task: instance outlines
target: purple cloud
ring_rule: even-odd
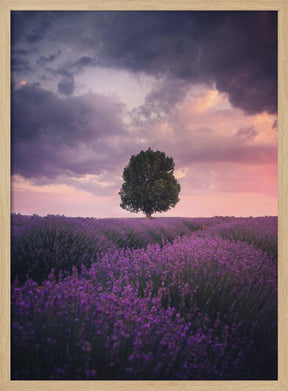
[[[253,141],[258,133],[254,126],[252,126],[254,125],[238,129],[237,133],[234,135],[235,139],[241,142],[246,142]]]
[[[40,56],[38,60],[36,62],[37,65],[41,66],[45,66],[49,63],[53,62],[58,57],[61,55],[61,51],[59,48],[58,52],[52,54],[48,56]]]
[[[26,85],[14,91],[12,99],[12,173],[21,175],[27,178],[36,178],[45,177],[54,179],[61,175],[71,175],[100,174],[107,169],[112,169],[118,164],[122,157],[121,153],[125,153],[125,139],[127,132],[123,122],[123,105],[115,99],[94,94],[87,94],[76,97],[59,98],[56,94],[43,89],[38,85]],[[118,144],[123,137],[123,150],[117,152]]]
[[[188,84],[203,83],[210,85],[215,84],[218,90],[227,93],[231,104],[250,114],[266,111],[270,113],[277,113],[277,11],[174,11],[151,11],[119,12],[111,11],[79,12],[48,12],[20,13],[15,10],[12,14],[12,41],[16,45],[19,41],[27,46],[46,40],[48,45],[68,45],[75,50],[73,61],[63,63],[56,72],[62,69],[73,75],[83,71],[86,67],[101,66],[106,68],[123,69],[136,73],[141,72],[166,80],[176,78]]]
[[[61,80],[58,84],[58,92],[63,95],[66,96],[72,95],[74,91],[75,86],[74,81],[74,77],[72,76],[73,77],[68,77],[61,79]]]

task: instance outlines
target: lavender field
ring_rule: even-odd
[[[156,218],[151,221],[143,219],[106,219],[70,218],[62,216],[49,216],[45,217],[12,215],[11,285],[11,380],[148,380],[277,380],[277,217],[242,218],[226,217],[202,218]]]

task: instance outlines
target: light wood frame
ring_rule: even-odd
[[[128,391],[133,390],[142,391],[146,390],[153,391],[185,391],[240,390],[244,391],[257,390],[261,391],[288,390],[288,266],[288,190],[287,183],[288,151],[288,118],[288,0],[253,0],[249,1],[221,0],[159,0],[155,2],[151,0],[49,0],[0,0],[1,63],[0,74],[1,106],[0,119],[1,126],[0,153],[0,252],[1,259],[0,285],[0,390],[6,391],[15,390],[67,390]],[[279,108],[278,112],[279,120],[278,145],[278,188],[279,240],[278,285],[279,289],[278,322],[279,345],[278,350],[278,381],[272,381],[10,381],[10,374],[10,12],[14,10],[125,10],[256,10],[273,10],[278,11],[278,96]]]

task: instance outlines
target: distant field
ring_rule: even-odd
[[[49,216],[45,217],[12,215],[11,275],[12,279],[11,307],[12,315],[11,331],[12,335],[12,380],[76,380],[153,380],[277,380],[277,217],[240,218],[228,217],[200,218],[156,218],[150,221],[143,219],[106,219],[70,218],[62,216]]]

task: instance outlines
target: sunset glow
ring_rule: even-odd
[[[175,160],[175,175],[181,184],[180,201],[176,207],[166,212],[165,216],[208,217],[218,215],[250,216],[277,215],[277,131],[278,127],[277,104],[277,12],[213,12],[209,13],[181,12],[102,12],[28,12],[12,11],[12,212],[27,214],[64,214],[68,216],[107,217],[140,217],[121,210],[119,193],[122,182],[122,173],[131,156],[150,147],[164,152]]]

